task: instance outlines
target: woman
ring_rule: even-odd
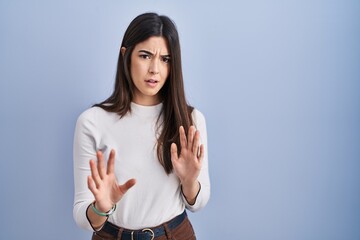
[[[114,92],[107,100],[88,109],[79,116],[76,126],[74,141],[74,167],[75,183],[74,218],[78,225],[94,231],[92,239],[155,239],[159,240],[172,239],[184,240],[195,239],[195,234],[185,210],[196,211],[205,206],[210,196],[210,186],[208,170],[206,128],[204,116],[198,111],[186,103],[182,74],[179,38],[175,25],[168,17],[149,12],[138,16],[130,24],[124,36],[119,55]]]

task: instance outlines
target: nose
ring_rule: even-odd
[[[157,60],[155,59],[153,59],[150,64],[149,69],[149,73],[153,74],[156,75],[154,74],[159,74],[159,64]]]

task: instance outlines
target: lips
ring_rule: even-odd
[[[149,87],[153,87],[152,88],[157,86],[157,83],[160,81],[153,79],[147,79],[149,80],[145,80],[145,81]]]
[[[145,82],[152,83],[157,83],[158,81],[159,80],[149,79],[144,81],[147,81]]]

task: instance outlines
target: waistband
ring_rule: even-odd
[[[122,228],[109,222],[106,222],[103,227],[102,230],[109,234],[110,234],[115,237],[118,237],[119,232],[121,231],[121,240],[151,240],[157,237],[159,237],[165,234],[166,232],[164,224],[165,225],[166,224],[169,230],[173,230],[174,229],[182,223],[187,216],[185,209],[184,212],[165,223],[157,227],[151,228],[146,228],[139,230],[131,230]]]

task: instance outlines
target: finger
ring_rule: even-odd
[[[171,160],[173,161],[177,161],[178,159],[177,145],[174,143],[172,143],[171,146]]]
[[[97,151],[97,167],[100,178],[103,179],[105,175],[105,172],[104,159],[103,155],[101,151]]]
[[[88,176],[87,181],[88,186],[89,190],[93,193],[94,197],[97,193],[97,189],[93,180],[91,176]]]
[[[194,126],[190,126],[188,133],[188,137],[187,139],[188,141],[187,145],[189,149],[193,148],[193,147],[195,128]]]
[[[99,175],[98,170],[94,161],[95,160],[90,160],[90,164],[91,174],[93,180],[97,188],[98,188],[101,182],[101,179]]]
[[[113,148],[110,152],[109,161],[108,159],[107,168],[107,174],[115,173],[114,172],[115,156],[115,151]]]
[[[123,185],[119,185],[119,190],[124,194],[131,188],[136,184],[136,179],[131,179],[129,180],[125,183]]]
[[[180,126],[179,132],[180,136],[180,142],[181,148],[186,148],[187,144],[187,141],[184,128],[182,127],[184,126]]]
[[[198,157],[199,152],[200,138],[200,132],[198,131],[195,132],[193,147],[192,145],[192,151],[195,155],[196,156]]]
[[[200,146],[200,151],[199,155],[198,159],[199,157],[199,162],[202,163],[204,157],[205,151],[204,146],[202,143]]]

